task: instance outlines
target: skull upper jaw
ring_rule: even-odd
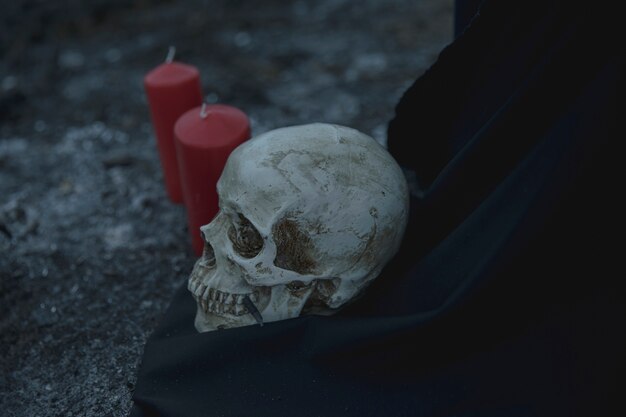
[[[235,316],[227,314],[220,315],[204,312],[200,304],[198,304],[194,325],[198,332],[205,332],[223,329],[246,326],[256,324],[256,322],[250,314],[243,316]]]
[[[263,287],[255,294],[259,294],[259,298],[254,303],[262,317],[264,322],[271,322],[299,317],[304,309],[314,314],[328,315],[333,313],[332,309],[325,308],[319,299],[312,298],[312,295],[317,294],[317,281],[310,285],[295,291],[288,288],[284,285],[278,285],[271,287]],[[253,325],[257,323],[250,312],[240,315],[209,311],[204,306],[203,302],[197,300],[198,306],[195,321],[195,327],[200,332]]]

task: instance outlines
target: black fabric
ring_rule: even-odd
[[[619,381],[625,367],[623,263],[623,158],[619,144],[625,140],[623,120],[625,60],[615,7],[600,1],[584,6],[562,1],[499,2],[486,0],[469,26],[440,55],[438,61],[402,96],[388,130],[389,150],[406,169],[414,173],[422,190],[412,198],[410,226],[400,252],[360,300],[333,317],[307,316],[276,323],[198,334],[193,328],[195,302],[182,285],[160,325],[147,342],[133,398],[132,416],[510,416],[599,416],[624,414]]]
[[[459,36],[462,33],[473,18],[478,10],[482,1],[483,0],[456,0],[454,3],[454,33],[455,37]]]

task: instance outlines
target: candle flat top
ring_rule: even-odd
[[[183,114],[177,121],[174,128],[175,134],[178,140],[184,145],[201,149],[207,149],[227,147],[240,142],[248,138],[250,134],[250,127],[249,120],[246,114],[237,108],[226,105],[218,104],[208,105],[205,110],[206,117],[201,117],[202,106],[197,107],[190,110]]]
[[[176,85],[195,79],[199,79],[199,70],[194,66],[173,61],[164,63],[158,66],[145,75],[144,81],[147,85],[160,86],[169,86]]]

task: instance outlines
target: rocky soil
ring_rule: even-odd
[[[5,416],[126,416],[145,341],[165,310],[174,291],[184,284],[194,262],[183,206],[172,203],[167,198],[142,82],[143,75],[164,60],[169,46],[177,47],[177,59],[199,67],[207,102],[234,105],[249,114],[253,135],[278,127],[315,121],[332,122],[354,127],[385,143],[386,125],[401,94],[435,59],[443,47],[452,40],[452,0],[344,0],[298,1],[188,0],[184,1],[130,0],[56,1],[16,0],[3,3],[0,15],[0,415]]]

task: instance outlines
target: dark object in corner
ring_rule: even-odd
[[[612,3],[600,1],[586,6],[564,1],[484,2],[477,17],[401,98],[389,127],[389,149],[403,166],[414,171],[424,192],[412,200],[412,222],[400,253],[357,303],[333,317],[309,317],[202,334],[194,330],[195,302],[182,285],[158,329],[147,342],[134,396],[133,417],[144,416],[449,416],[480,417],[617,415],[623,402],[617,381],[625,364],[623,267],[621,246],[612,243],[623,238],[623,156],[617,150],[624,137],[623,110],[626,69],[624,51],[618,32],[620,15]]]

